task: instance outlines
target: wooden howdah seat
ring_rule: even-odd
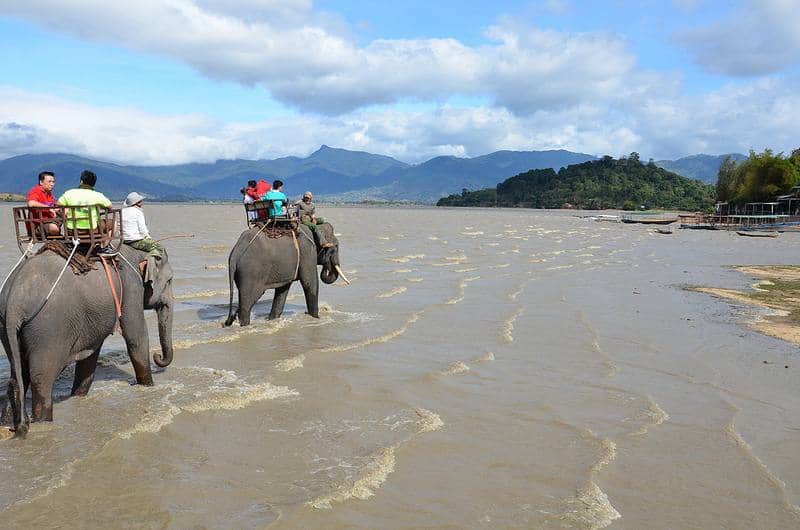
[[[272,226],[276,227],[291,228],[296,228],[298,221],[297,217],[290,216],[288,212],[290,211],[289,206],[285,203],[287,214],[276,216],[271,216],[270,211],[273,206],[273,200],[261,200],[244,204],[248,226],[262,227],[268,223]]]
[[[88,257],[98,249],[111,245],[118,249],[122,242],[121,226],[122,214],[121,209],[107,208],[99,205],[87,207],[95,210],[89,222],[96,227],[92,229],[83,229],[76,227],[79,222],[88,218],[78,210],[86,210],[87,206],[57,206],[52,208],[42,207],[14,207],[12,211],[18,246],[22,253],[26,244],[44,243],[48,241],[61,241],[70,244],[74,239],[79,242],[79,252]],[[46,225],[54,222],[59,228],[59,233],[49,234]],[[51,211],[56,217],[47,217],[44,211]]]

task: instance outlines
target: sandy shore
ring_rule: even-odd
[[[751,291],[739,291],[730,289],[706,287],[692,287],[691,290],[705,293],[739,303],[761,307],[771,310],[769,314],[749,324],[756,331],[800,345],[800,266],[742,266],[735,269],[758,280]]]

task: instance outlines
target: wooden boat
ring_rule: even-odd
[[[677,222],[677,218],[650,217],[644,216],[625,216],[620,220],[624,223],[652,224],[655,225],[668,225]]]
[[[658,228],[660,229],[656,229],[655,232],[661,234],[671,234],[674,232],[670,229],[664,229]]]
[[[766,237],[773,238],[778,236],[778,232],[771,232],[751,230],[746,230],[744,231],[739,231],[735,232],[740,236],[755,237]]]

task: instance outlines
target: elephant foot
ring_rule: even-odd
[[[29,424],[25,421],[15,428],[9,429],[14,432],[14,438],[25,438],[29,430]]]

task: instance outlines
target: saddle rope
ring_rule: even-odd
[[[31,252],[33,248],[34,242],[30,241],[27,247],[20,258],[8,274],[0,286],[0,291],[1,293],[10,277],[16,269],[22,262],[22,261],[26,259]]]
[[[66,269],[69,265],[77,249],[80,242],[77,238],[73,238],[72,243],[73,247],[68,258],[67,258],[63,267],[57,278],[44,300],[42,307],[46,304],[63,275]]]

